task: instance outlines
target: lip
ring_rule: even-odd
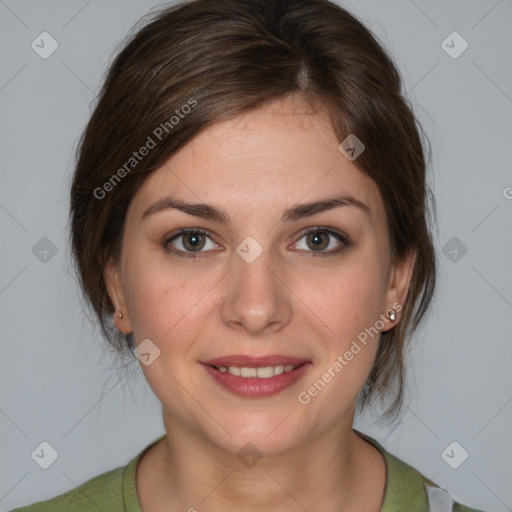
[[[310,362],[308,359],[275,354],[276,355],[269,355],[256,357],[245,355],[232,355],[220,357],[204,361],[202,361],[203,364],[215,366],[236,366],[253,367],[255,368],[267,366],[288,365],[299,365],[303,363]]]
[[[247,378],[220,371],[209,363],[201,363],[201,365],[216,382],[225,390],[238,396],[249,398],[260,398],[272,396],[292,386],[302,378],[312,364],[310,361],[298,360],[303,362],[294,363],[290,362],[286,364],[299,364],[299,366],[293,370],[268,378],[249,377]],[[249,358],[253,363],[252,367],[267,366],[273,366],[274,364],[267,363],[261,364],[263,360],[275,360],[277,359],[260,358],[256,358],[259,366],[254,366],[255,358]],[[243,366],[243,365],[231,363],[227,366]],[[228,360],[227,358],[219,358],[219,360],[224,362]],[[278,361],[283,361],[286,359],[282,358]],[[288,357],[288,361],[294,359]]]

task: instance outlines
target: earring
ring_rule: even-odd
[[[396,318],[396,312],[393,308],[388,314],[389,317],[391,321],[394,321]]]
[[[123,314],[121,313],[119,313],[118,316],[119,318],[123,318]]]

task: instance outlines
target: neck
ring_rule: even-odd
[[[152,486],[145,485],[146,492],[139,495],[141,505],[158,503],[162,510],[216,511],[221,512],[235,510],[256,512],[265,510],[288,511],[318,510],[358,510],[362,503],[367,511],[380,510],[385,486],[385,464],[381,454],[352,430],[353,416],[335,424],[318,437],[307,441],[284,454],[243,460],[236,454],[221,449],[206,438],[186,428],[178,422],[164,414],[164,420],[167,436],[155,446],[155,450],[149,462],[153,479]],[[157,506],[143,506],[144,510],[158,510]]]

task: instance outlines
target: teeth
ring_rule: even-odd
[[[273,373],[274,375],[278,375],[284,372],[284,366],[282,365],[277,365],[279,366],[275,366],[274,369]]]
[[[256,374],[258,378],[268,378],[273,376],[274,374],[274,370],[272,366],[269,366],[265,367],[261,367],[257,368]]]
[[[255,368],[246,367],[242,367],[238,370],[240,371],[240,376],[243,377],[256,377],[257,375],[257,369]],[[231,367],[229,367],[227,371],[231,371]]]
[[[255,368],[253,367],[221,366],[217,367],[219,371],[229,373],[236,376],[240,376],[246,378],[251,377],[266,378],[270,378],[276,375],[291,371],[299,365],[277,365],[275,366],[268,366]]]

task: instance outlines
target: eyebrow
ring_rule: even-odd
[[[167,196],[154,203],[146,209],[142,215],[141,220],[143,220],[154,214],[171,209],[175,209],[194,216],[215,221],[224,224],[228,224],[230,220],[229,215],[222,209],[203,203],[187,203],[172,196]],[[312,202],[295,205],[290,208],[285,210],[281,218],[281,222],[292,221],[343,206],[353,206],[368,214],[370,213],[370,208],[363,202],[351,196],[345,195]]]

